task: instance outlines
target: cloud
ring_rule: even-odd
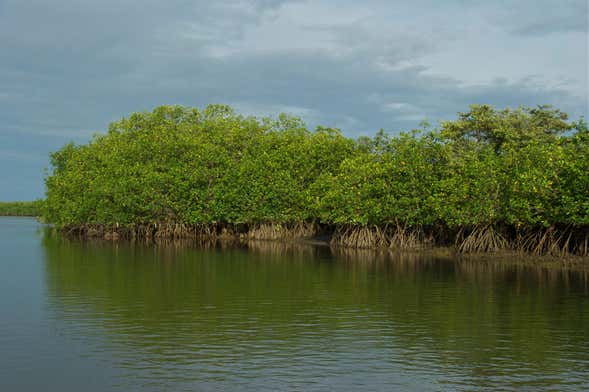
[[[36,154],[30,153],[11,150],[6,150],[0,149],[0,160],[23,161],[36,161],[34,162],[44,161],[45,159]]]
[[[416,0],[410,2],[370,1],[284,0],[231,0],[220,2],[181,0],[163,2],[152,0],[52,0],[5,0],[0,3],[0,45],[3,57],[0,63],[0,150],[15,152],[11,157],[44,156],[70,139],[83,143],[96,130],[106,130],[108,123],[134,111],[150,110],[160,104],[182,104],[202,107],[209,103],[229,103],[245,114],[270,115],[283,111],[300,116],[312,127],[318,124],[339,127],[349,136],[371,135],[381,127],[394,132],[414,128],[423,118],[433,122],[453,118],[472,103],[489,103],[499,107],[524,105],[553,104],[576,117],[589,114],[587,84],[587,7],[585,1],[447,2]],[[29,181],[22,188],[38,194],[42,189],[32,165],[18,175],[5,170],[2,175],[15,182]]]
[[[509,2],[500,8],[492,20],[499,25],[505,27],[513,33],[530,36],[541,36],[549,34],[568,33],[579,33],[586,35],[589,29],[589,3],[585,0],[563,0],[556,2],[549,0],[539,0],[531,4],[527,2]]]

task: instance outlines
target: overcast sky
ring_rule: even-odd
[[[43,196],[43,171],[48,165],[47,154],[69,141],[86,142],[93,133],[105,131],[110,122],[135,111],[149,110],[160,104],[181,104],[201,107],[209,103],[228,103],[244,114],[269,115],[285,112],[301,116],[312,128],[318,124],[340,128],[349,136],[372,135],[380,128],[393,132],[412,129],[425,119],[436,125],[438,120],[455,118],[457,111],[466,111],[470,103],[487,103],[500,107],[526,105],[553,104],[577,118],[588,114],[588,0],[450,1],[240,0],[215,1],[175,0],[0,0],[0,200],[31,199]]]

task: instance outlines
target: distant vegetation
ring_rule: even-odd
[[[35,201],[29,201],[7,202],[0,202],[0,216],[41,216],[42,202],[40,199]]]
[[[300,119],[281,114],[276,120],[241,116],[225,105],[211,105],[202,110],[176,106],[157,107],[152,113],[136,113],[110,125],[108,132],[83,145],[68,144],[51,156],[52,172],[47,178],[46,220],[69,232],[109,237],[214,237],[237,234],[250,238],[291,238],[312,236],[322,231],[331,234],[333,244],[356,247],[412,247],[453,244],[463,252],[483,252],[512,249],[541,254],[589,254],[589,132],[585,121],[572,122],[564,112],[548,107],[497,110],[487,105],[474,105],[455,120],[442,122],[436,130],[417,130],[391,137],[382,131],[372,138],[349,139],[336,129],[321,127],[309,132]]]

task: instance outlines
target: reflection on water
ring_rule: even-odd
[[[200,249],[186,244],[144,245],[75,242],[47,235],[42,238],[44,299],[47,322],[61,343],[61,351],[74,351],[73,356],[94,365],[70,377],[91,377],[92,371],[104,373],[90,384],[98,390],[327,390],[497,390],[582,390],[589,387],[589,278],[587,274],[514,265],[452,260],[416,254],[334,251],[326,247],[259,242],[240,247]]]

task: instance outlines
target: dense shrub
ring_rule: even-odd
[[[490,233],[480,227],[508,230],[514,236],[523,228],[541,230],[558,227],[570,233],[586,233],[589,222],[589,136],[586,123],[569,121],[566,114],[550,107],[496,110],[486,105],[474,105],[455,121],[442,122],[436,131],[414,131],[391,137],[381,132],[375,137],[355,140],[344,137],[337,129],[319,127],[310,132],[299,119],[282,114],[276,120],[240,116],[227,106],[211,105],[203,110],[174,106],[157,107],[152,113],[136,113],[111,125],[107,134],[98,136],[86,145],[68,144],[52,155],[52,170],[46,180],[47,190],[45,218],[59,227],[91,225],[138,225],[171,222],[186,225],[244,226],[269,223],[287,226],[311,222],[331,227],[396,227],[445,230],[449,233]]]
[[[36,200],[34,201],[26,201],[4,202],[0,202],[0,216],[31,216],[38,217],[41,213],[43,201],[41,200]]]

